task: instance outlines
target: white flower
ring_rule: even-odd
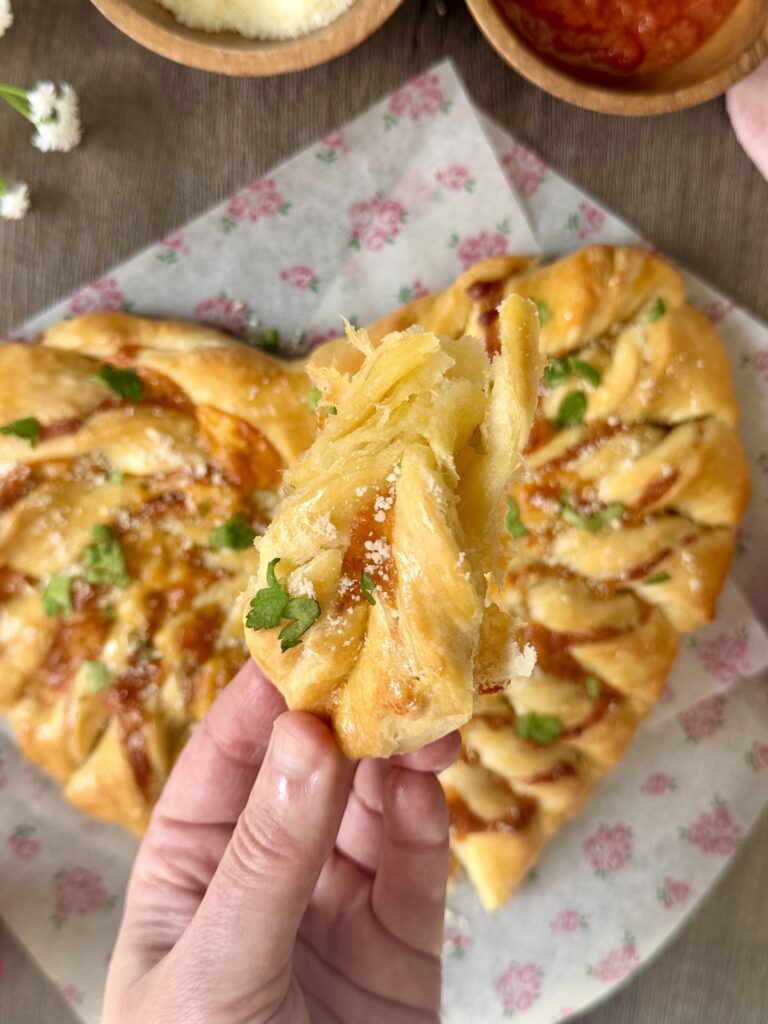
[[[29,210],[30,204],[29,190],[27,185],[21,182],[7,182],[0,178],[0,218],[12,220],[18,220],[23,218]]]
[[[66,152],[76,147],[81,140],[82,134],[77,93],[68,85],[64,83],[57,88],[50,82],[40,82],[27,96],[30,111],[29,117],[37,130],[32,140],[33,144],[43,152],[59,151]]]
[[[10,2],[10,0],[0,0],[0,36],[1,38],[12,25],[14,20]]]

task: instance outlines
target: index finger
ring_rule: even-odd
[[[216,700],[181,753],[155,809],[153,820],[164,819],[192,824],[234,824],[247,801],[265,754],[275,719],[287,709],[283,697],[250,659]]]

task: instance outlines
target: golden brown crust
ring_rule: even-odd
[[[89,812],[142,831],[180,745],[248,654],[241,635],[240,593],[258,561],[252,548],[211,550],[210,531],[238,513],[255,529],[263,530],[270,518],[284,467],[309,443],[315,428],[307,406],[308,383],[301,370],[196,325],[138,320],[124,315],[100,314],[56,325],[34,346],[0,345],[0,399],[6,423],[34,416],[41,434],[36,447],[16,436],[0,434],[0,707],[6,710],[24,752],[62,782],[69,798]],[[93,541],[93,526],[109,526],[117,540],[129,579],[88,582],[83,553]],[[136,372],[144,389],[139,403],[122,397],[95,377],[107,365]],[[59,574],[68,577],[71,609],[48,616],[41,597],[48,581]],[[95,691],[84,662],[99,663],[109,674],[107,689]]]

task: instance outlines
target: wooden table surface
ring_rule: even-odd
[[[14,0],[17,24],[0,43],[1,80],[29,84],[43,77],[71,81],[82,94],[86,135],[83,146],[71,154],[42,156],[28,144],[29,126],[8,111],[0,111],[0,173],[28,180],[34,192],[34,211],[25,221],[0,225],[0,334],[199,212],[304,145],[358,113],[420,69],[450,55],[477,103],[555,166],[622,215],[659,246],[768,320],[768,186],[738,147],[721,100],[662,119],[622,119],[583,112],[544,95],[509,70],[483,41],[460,0],[443,5],[430,0],[408,0],[381,31],[351,54],[319,69],[272,80],[231,80],[177,67],[144,51],[118,33],[84,0]],[[741,850],[729,874],[662,956],[609,1003],[583,1018],[590,1024],[759,1024],[768,1022],[768,818]],[[15,1024],[64,1024],[72,1018],[52,987],[0,923],[0,954],[6,965],[0,981],[0,1020]]]

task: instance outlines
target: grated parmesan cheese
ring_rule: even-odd
[[[328,25],[352,5],[353,0],[158,0],[161,4],[172,12],[180,22],[190,27],[212,32],[231,30],[249,38],[276,39],[287,39],[296,38]]]

